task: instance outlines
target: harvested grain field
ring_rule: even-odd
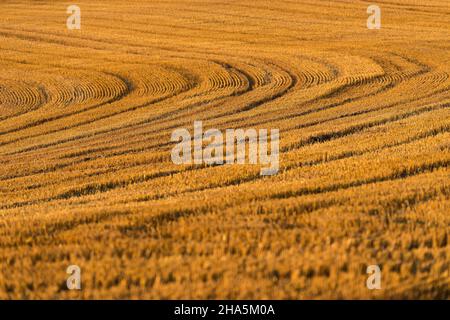
[[[448,0],[379,0],[382,28],[373,30],[366,26],[368,1],[168,0],[156,1],[76,0],[81,12],[81,29],[69,30],[66,25],[68,3],[64,1],[2,0],[0,9],[0,299],[72,298],[222,299],[450,298],[450,6]],[[171,133],[178,128],[192,129],[194,121],[202,121],[205,128],[279,128],[280,138],[279,173],[261,177],[259,165],[177,165],[171,161]],[[82,290],[69,291],[66,286],[68,265],[80,266]],[[381,290],[369,290],[366,285],[368,265],[378,265],[381,270]]]

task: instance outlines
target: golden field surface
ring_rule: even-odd
[[[67,30],[67,1],[1,0],[0,13],[0,299],[120,298],[125,299],[275,299],[450,298],[450,3],[446,0],[378,0],[383,24],[378,31],[366,27],[368,1],[263,0],[129,0],[75,1],[81,9],[81,30]],[[192,128],[197,119],[207,128],[276,128],[280,130],[280,172],[273,176],[260,176],[260,165],[174,165],[171,160],[171,133],[178,128]],[[81,267],[82,291],[66,290],[67,267],[74,264]],[[382,290],[367,290],[368,265],[380,265]]]

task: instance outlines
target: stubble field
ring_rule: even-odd
[[[76,0],[81,10],[81,30],[66,29],[67,1],[7,1],[0,2],[0,298],[91,298],[202,299],[445,298],[450,298],[450,6],[447,0],[414,1],[404,0],[376,1],[382,11],[382,29],[370,30],[366,27],[368,1],[167,0],[163,1]],[[174,165],[171,160],[171,132],[177,128],[191,129],[195,120],[202,120],[205,128],[278,128],[280,132],[280,172],[264,178],[258,165]],[[66,268],[71,264],[81,267],[82,291],[66,290]],[[379,265],[382,271],[382,290],[367,290],[367,265]]]

